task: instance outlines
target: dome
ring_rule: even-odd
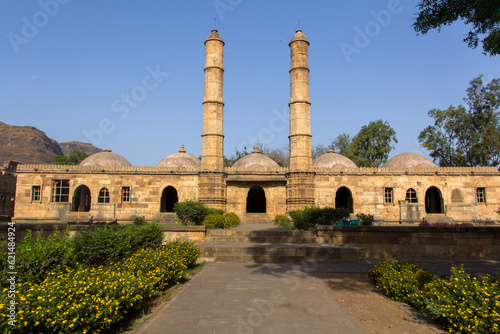
[[[111,152],[111,150],[104,150],[104,151],[97,153],[91,155],[85,159],[80,163],[80,166],[132,166],[130,162],[120,155]]]
[[[234,163],[232,167],[242,167],[246,168],[251,167],[271,167],[273,168],[280,167],[277,162],[263,154],[261,154],[258,150],[256,145],[252,153],[241,158]]]
[[[334,151],[330,149],[324,154],[320,156],[313,160],[313,167],[332,168],[357,168],[356,164],[346,157],[340,154],[335,153]]]
[[[298,29],[289,44],[289,45],[294,42],[297,41],[305,41],[309,46],[309,42],[305,35],[302,32],[302,30]]]
[[[157,164],[157,167],[201,167],[201,161],[193,155],[186,153],[185,149],[183,144],[178,153],[175,153],[166,157]]]
[[[432,161],[425,157],[419,154],[408,152],[402,153],[393,157],[386,162],[382,167],[410,167],[408,168],[417,167],[437,167]]]

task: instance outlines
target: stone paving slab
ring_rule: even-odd
[[[368,333],[356,319],[349,313],[332,293],[321,283],[310,275],[311,271],[308,267],[294,264],[251,264],[229,263],[209,263],[175,294],[172,300],[166,303],[147,320],[134,334],[185,333],[235,333],[254,334],[267,333],[280,334],[304,333],[313,334],[320,333],[359,334]]]

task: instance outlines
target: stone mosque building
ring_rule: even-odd
[[[110,151],[101,152],[90,156],[78,166],[36,165],[20,165],[17,169],[17,188],[13,221],[42,223],[100,221],[130,222],[137,216],[165,221],[174,219],[173,206],[177,201],[198,200],[212,207],[236,213],[245,221],[273,220],[274,216],[309,206],[322,207],[347,207],[353,215],[361,213],[376,215],[374,219],[389,222],[418,222],[432,217],[447,221],[499,220],[497,212],[500,204],[500,172],[494,167],[460,168],[437,168],[428,158],[412,153],[403,153],[392,158],[380,168],[359,168],[349,159],[331,151],[313,160],[311,154],[311,143],[308,54],[309,42],[301,30],[297,30],[289,44],[291,51],[290,86],[290,131],[289,135],[290,166],[284,168],[257,150],[239,160],[231,167],[225,167],[223,161],[224,136],[223,131],[223,52],[224,42],[215,28],[205,41],[206,53],[203,111],[202,153],[201,161],[181,148],[179,152],[166,157],[154,167],[134,167],[124,158]]]

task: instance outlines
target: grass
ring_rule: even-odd
[[[201,262],[203,263],[193,265],[192,267],[187,270],[185,279],[178,284],[167,288],[164,290],[159,292],[154,296],[145,301],[144,305],[141,309],[134,313],[130,314],[128,318],[117,324],[109,333],[112,334],[132,334],[139,327],[147,321],[151,315],[161,307],[165,303],[171,300],[172,296],[197,273],[203,268],[206,262]]]

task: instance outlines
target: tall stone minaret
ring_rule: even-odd
[[[290,165],[291,169],[310,169],[312,165],[311,140],[310,117],[309,82],[308,53],[309,42],[300,29],[296,33],[289,44],[291,51],[290,88],[290,133],[289,137],[290,149]]]
[[[287,174],[287,210],[290,211],[314,205],[314,173],[312,167],[311,136],[310,117],[309,82],[308,51],[309,42],[301,30],[297,30],[289,44],[291,51],[290,88],[290,133],[289,137],[290,155],[290,170]]]
[[[224,171],[223,150],[224,137],[223,132],[223,109],[224,105],[223,98],[223,47],[225,43],[219,35],[216,29],[213,29],[205,41],[206,59],[204,70],[205,74],[205,81],[203,107],[203,124],[201,168],[198,185],[199,188],[198,199],[211,207],[225,210],[226,196],[226,175]]]
[[[213,29],[205,41],[206,55],[206,59],[204,71],[205,73],[205,81],[203,107],[203,123],[202,146],[202,156],[201,161],[202,165],[202,169],[219,170],[223,170],[223,143],[224,139],[223,130],[223,108],[224,104],[223,99],[223,50],[224,42],[219,35],[216,29]]]

